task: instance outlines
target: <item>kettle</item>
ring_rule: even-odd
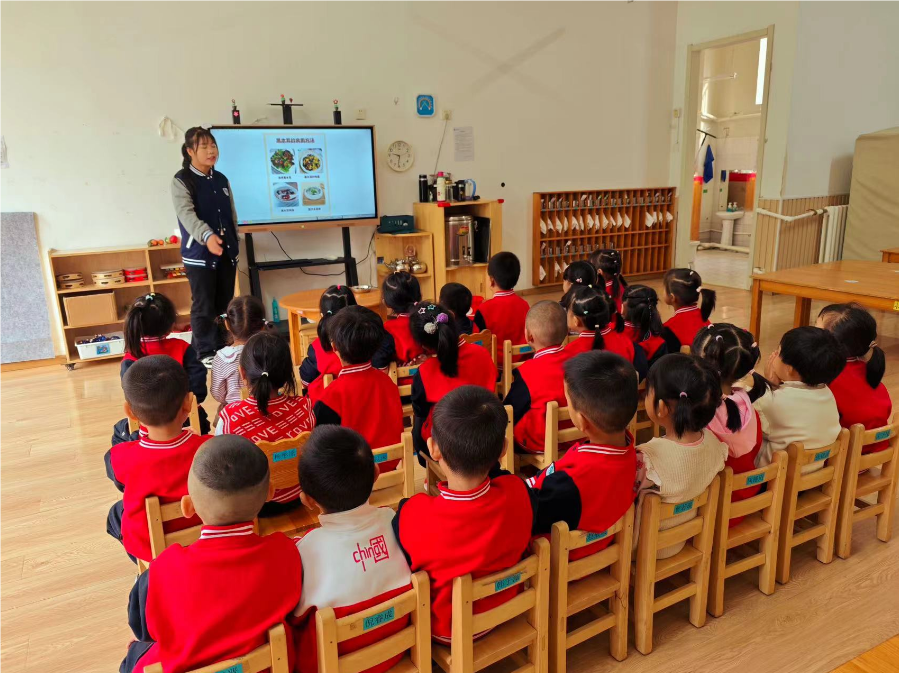
[[[476,182],[472,179],[466,179],[459,181],[465,184],[465,200],[474,200],[476,193]],[[470,182],[470,188],[468,187]]]

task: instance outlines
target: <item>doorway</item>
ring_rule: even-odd
[[[688,199],[690,219],[689,254],[691,266],[701,274],[704,283],[744,289],[750,287],[755,239],[755,215],[761,183],[773,38],[773,25],[769,29],[688,47],[686,105],[683,144],[684,163],[680,193]]]

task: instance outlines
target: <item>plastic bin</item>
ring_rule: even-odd
[[[112,355],[120,355],[124,353],[125,344],[123,331],[106,333],[106,336],[117,336],[121,338],[111,341],[100,342],[81,344],[76,344],[76,347],[82,360],[87,360]]]

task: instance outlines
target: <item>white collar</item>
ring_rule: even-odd
[[[594,338],[596,333],[594,332],[596,331],[584,331],[578,334],[578,338]]]
[[[140,446],[151,449],[171,449],[179,447],[186,443],[194,434],[191,429],[186,429],[176,437],[170,440],[162,442],[150,439],[148,434],[140,434]]]
[[[368,370],[372,368],[371,362],[359,365],[355,365],[343,368],[338,375],[338,377],[342,376],[345,374],[350,374],[359,373]]]
[[[470,491],[456,491],[449,489],[446,482],[442,482],[438,484],[439,495],[446,500],[457,501],[473,501],[485,495],[490,490],[490,478],[488,477],[481,485]]]
[[[684,307],[675,311],[675,315],[686,312],[700,310],[699,306],[695,305],[690,306]]]
[[[545,355],[549,355],[561,352],[564,346],[560,345],[556,347],[547,347],[536,352],[532,359],[537,359]]]
[[[501,297],[510,296],[514,294],[514,291],[510,290],[504,290],[506,291],[501,291],[495,292],[493,296],[496,297]]]
[[[202,526],[199,539],[215,539],[229,537],[236,537],[253,535],[254,533],[252,521],[247,523],[235,524],[227,526]]]

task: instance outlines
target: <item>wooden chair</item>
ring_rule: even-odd
[[[890,425],[866,431],[860,423],[850,427],[849,451],[842,484],[836,546],[837,555],[841,558],[848,558],[851,554],[852,530],[855,523],[873,517],[877,518],[876,534],[878,539],[884,542],[890,541],[892,534],[892,523],[895,507],[897,483],[897,459],[899,455],[899,412],[896,412]],[[877,452],[861,455],[865,446],[887,439],[891,440],[888,448]],[[858,499],[871,494],[876,495],[874,504]],[[880,475],[873,475],[870,469],[880,465]],[[858,473],[863,470],[868,470],[863,474]]]
[[[488,349],[492,359],[497,365],[497,348],[495,335],[489,330],[485,330],[475,333],[461,335],[466,343],[480,345]]]
[[[711,564],[708,613],[720,618],[724,611],[724,592],[725,580],[753,568],[759,568],[758,588],[764,595],[771,595],[775,589],[775,577],[778,538],[787,462],[784,452],[775,452],[772,463],[765,467],[735,475],[730,467],[725,468],[722,477]],[[766,483],[766,490],[749,498],[735,502],[731,502],[733,491]],[[754,553],[751,548],[742,546],[755,541],[759,542],[759,551]],[[746,517],[733,527],[729,527],[730,521],[739,517]],[[740,558],[728,563],[728,552]]]
[[[147,560],[137,559],[139,573],[149,568],[149,562],[159,556],[165,549],[173,544],[189,545],[199,538],[202,526],[201,524],[169,533],[164,532],[164,523],[184,518],[180,501],[161,504],[158,497],[152,496],[144,500],[148,523],[151,554],[151,559]]]
[[[388,374],[397,385],[399,394],[401,398],[411,396],[411,383],[403,384],[399,384],[399,378],[412,378],[417,372],[420,365],[408,367],[401,367],[396,364],[391,362]],[[411,421],[413,416],[412,403],[403,404],[403,416]]]
[[[289,673],[287,642],[285,629],[282,623],[268,630],[268,642],[245,655],[199,668],[187,673],[257,673],[270,670],[271,673]],[[163,673],[163,667],[161,663],[156,663],[143,668],[144,673]]]
[[[195,396],[191,392],[191,408],[189,416],[189,428],[196,434],[201,434],[201,428],[198,403]],[[129,418],[129,432],[132,433],[138,431],[140,426],[139,421],[135,419]]]
[[[560,424],[570,422],[570,413],[567,407],[558,408],[558,402],[552,401],[547,404],[546,413],[545,440],[543,453],[536,454],[532,453],[518,452],[514,455],[518,468],[524,465],[530,465],[540,470],[545,469],[562,455],[564,455],[564,451],[559,451],[559,445],[585,438],[586,435],[575,427],[560,428]]]
[[[562,673],[566,671],[567,650],[605,631],[610,630],[610,653],[617,660],[621,662],[627,655],[628,593],[629,589],[634,517],[634,507],[632,504],[626,514],[607,530],[599,533],[590,533],[578,530],[570,531],[564,521],[554,524],[551,535],[550,593],[549,614],[549,673]],[[569,553],[594,542],[615,536],[614,543],[599,552],[574,561],[569,560]],[[588,622],[569,631],[569,618],[577,619],[582,615],[591,618]]]
[[[514,429],[512,407],[507,405],[505,408],[507,415],[506,437],[507,447],[506,453],[500,460],[500,468],[515,474]],[[426,476],[427,490],[430,495],[438,495],[437,483],[446,480],[446,476],[439,464],[428,456],[423,456],[426,464]]]
[[[324,374],[323,377],[323,388],[326,388],[333,383],[334,379],[334,375],[330,374]]]
[[[415,494],[414,477],[414,463],[412,439],[411,432],[407,431],[403,435],[401,441],[397,444],[373,449],[375,465],[396,460],[400,461],[396,468],[387,472],[380,473],[374,484],[370,502],[374,506],[386,506],[396,509],[401,499],[410,497]]]
[[[304,358],[307,356],[309,346],[317,337],[318,322],[310,322],[299,326],[298,333],[299,345],[301,357]],[[301,363],[297,363],[298,367]]]
[[[514,345],[510,340],[506,340],[503,345],[502,372],[502,396],[505,397],[508,393],[511,387],[513,378],[513,371],[521,366],[522,362],[512,362],[513,356],[525,354],[534,354],[534,348],[528,344]]]
[[[791,443],[786,450],[788,459],[777,556],[777,567],[776,580],[782,584],[789,581],[793,547],[817,538],[817,559],[823,563],[830,563],[833,558],[840,491],[848,445],[849,430],[843,429],[834,443],[824,447],[805,449],[802,443]],[[821,469],[805,474],[800,473],[804,466],[818,461],[826,461]]]
[[[550,564],[550,545],[544,538],[535,538],[531,544],[532,554],[511,568],[476,579],[469,575],[455,578],[453,582],[452,615],[452,639],[449,647],[433,643],[432,658],[445,673],[474,673],[510,656],[518,666],[514,673],[546,673],[548,660],[548,615]],[[527,587],[512,599],[489,611],[473,614],[473,602],[518,585]],[[489,630],[488,634],[475,641],[474,635]],[[527,655],[521,655],[519,651],[527,647]]]
[[[644,379],[638,386],[638,407],[636,412],[628,427],[628,431],[639,445],[638,433],[643,430],[648,428],[652,428],[652,436],[656,437],[660,436],[660,427],[651,421],[648,416],[643,405],[643,401],[646,393],[646,383]]]
[[[637,650],[643,654],[648,654],[652,651],[654,614],[678,602],[690,599],[690,622],[697,627],[705,625],[709,575],[715,518],[719,489],[719,477],[716,476],[708,488],[695,498],[679,503],[663,503],[659,495],[650,493],[643,496],[634,582],[634,599],[635,643]],[[697,517],[661,531],[661,522],[692,510],[697,510]],[[688,541],[682,550],[669,558],[657,559],[657,551],[684,541]],[[656,584],[666,578],[677,587],[657,597],[655,593]],[[677,575],[684,571],[689,571],[689,582]]]
[[[332,607],[318,610],[315,616],[317,645],[318,673],[357,673],[387,661],[400,654],[405,653],[402,659],[390,669],[399,673],[430,673],[431,664],[430,588],[427,574],[421,571],[412,575],[412,588],[396,597],[367,609],[338,619]],[[410,614],[410,624],[400,631],[374,643],[343,655],[339,655],[339,644],[350,640],[374,628],[381,627],[402,618]]]
[[[692,354],[691,346],[689,345],[682,345],[680,349],[680,353],[688,355]]]
[[[256,444],[267,456],[270,469],[270,481],[276,490],[292,488],[298,486],[298,462],[303,447],[311,433],[303,432],[299,436],[271,442],[260,441]],[[259,534],[266,535],[277,531],[289,533],[306,530],[317,524],[317,518],[304,507],[300,505],[291,511],[280,515],[258,518]]]

